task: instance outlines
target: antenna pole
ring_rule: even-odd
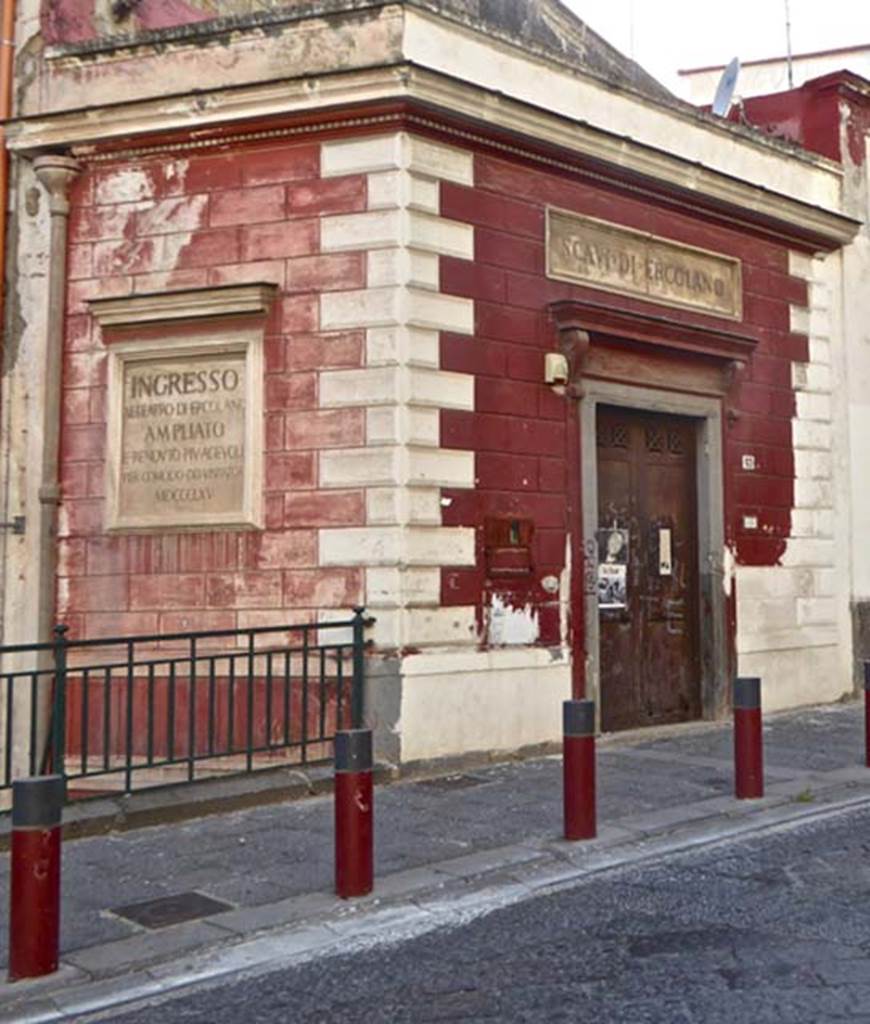
[[[788,78],[788,86],[791,90],[794,86],[791,35],[790,6],[789,0],[784,0],[785,7],[786,27],[787,66]]]
[[[629,0],[629,54],[632,60],[636,60],[635,51],[635,0]]]

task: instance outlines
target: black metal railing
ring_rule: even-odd
[[[362,725],[365,628],[372,623],[359,608],[345,621],[70,641],[65,625],[56,626],[54,642],[0,647],[0,790],[10,788],[14,778],[55,772],[65,775],[71,796],[118,792],[288,764],[304,764],[330,759],[336,730]]]

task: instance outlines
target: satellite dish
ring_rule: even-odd
[[[724,118],[729,112],[740,68],[739,58],[735,57],[724,70],[718,85],[712,107],[712,113]]]

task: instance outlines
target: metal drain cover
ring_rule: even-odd
[[[449,791],[468,788],[481,785],[488,781],[487,779],[470,775],[456,774],[435,778],[421,780],[415,784],[420,787],[437,791]]]
[[[229,904],[193,891],[127,905],[113,909],[113,913],[149,929],[157,929],[184,922],[209,916],[233,909]]]

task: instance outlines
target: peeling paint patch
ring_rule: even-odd
[[[560,583],[559,595],[560,607],[560,638],[562,643],[569,642],[571,587],[572,553],[571,549],[572,539],[571,533],[567,531],[565,541],[564,567],[559,577]]]
[[[722,567],[723,577],[723,589],[726,597],[730,598],[732,594],[736,567],[736,561],[734,552],[732,548],[726,545],[723,551],[723,563]]]
[[[151,177],[145,170],[138,168],[120,168],[107,173],[97,182],[95,197],[98,204],[114,204],[126,202],[138,202],[153,198],[154,191]]]
[[[72,43],[92,39],[97,31],[93,21],[94,7],[93,0],[54,0],[54,2],[46,2],[41,5],[41,24],[43,35],[49,43],[60,42]]]
[[[70,608],[70,580],[61,574],[57,580],[57,613],[59,621],[63,621],[68,615]],[[59,570],[65,567],[59,566]]]
[[[510,606],[498,594],[492,594],[488,618],[488,640],[492,646],[511,645],[529,645],[538,642],[539,630],[537,609],[530,605],[526,605],[520,608]]]
[[[203,195],[193,195],[167,198],[140,212],[137,218],[137,233],[143,235],[167,234],[182,231],[191,231],[204,226],[207,197]]]

